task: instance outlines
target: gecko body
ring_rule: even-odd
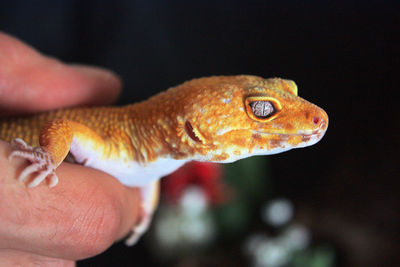
[[[77,163],[104,171],[112,175],[124,184],[130,186],[137,186],[142,188],[144,220],[137,224],[128,243],[134,243],[146,229],[156,206],[158,191],[158,179],[172,172],[187,162],[192,160],[225,163],[256,155],[263,155],[279,153],[293,148],[304,147],[314,144],[322,138],[328,126],[328,116],[322,109],[297,96],[297,85],[292,81],[278,78],[266,79],[254,76],[241,75],[239,76],[218,76],[191,80],[152,97],[145,101],[122,107],[101,107],[65,109],[27,116],[0,119],[0,138],[13,143],[14,150],[11,155],[28,159],[32,163],[20,175],[19,180],[28,181],[28,185],[35,186],[47,179],[50,186],[56,185],[58,180],[55,171],[58,165],[69,155]]]

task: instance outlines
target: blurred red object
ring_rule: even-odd
[[[162,180],[162,187],[163,195],[170,204],[176,204],[181,197],[185,189],[189,186],[198,186],[205,191],[207,199],[209,205],[214,205],[223,203],[228,200],[229,191],[228,186],[224,183],[222,166],[216,163],[194,162],[190,162],[185,165]]]

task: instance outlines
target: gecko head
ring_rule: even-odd
[[[175,149],[191,159],[218,162],[231,162],[243,158],[255,155],[263,155],[279,153],[294,148],[303,147],[315,144],[322,138],[328,126],[328,117],[324,110],[309,102],[297,96],[297,86],[293,81],[278,78],[266,79],[260,77],[240,75],[242,76],[221,76],[197,79],[187,82],[182,85],[172,89],[176,105],[180,105],[171,120],[177,122],[174,126],[178,142],[175,142]]]

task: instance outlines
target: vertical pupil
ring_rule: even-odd
[[[267,117],[273,113],[274,112],[274,108],[271,102],[267,101],[255,101],[250,104],[252,109],[253,114],[258,117]]]

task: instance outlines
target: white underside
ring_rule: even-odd
[[[117,160],[103,158],[100,153],[95,149],[96,145],[80,142],[74,138],[70,148],[70,152],[77,163],[90,167],[101,170],[115,177],[123,184],[127,186],[138,187],[143,187],[173,172],[187,162],[189,160],[177,160],[169,158],[161,158],[154,162],[146,164],[143,164],[130,160],[128,156],[121,155],[122,158]]]
[[[101,170],[117,178],[123,184],[127,186],[143,187],[171,173],[192,159],[178,160],[171,158],[161,158],[151,163],[143,164],[130,160],[128,155],[123,155],[118,159],[108,159],[101,157],[101,152],[96,151],[96,146],[93,144],[80,142],[74,137],[70,150],[76,162],[86,166]],[[270,155],[280,153],[295,148],[299,148],[309,146],[315,144],[321,139],[323,135],[319,135],[310,135],[310,139],[306,142],[299,143],[296,147],[283,141],[276,148],[269,150],[259,147],[254,147],[251,151],[241,150],[241,155],[235,155],[234,151],[239,149],[232,146],[232,151],[226,148],[220,151],[212,152],[217,155],[227,153],[231,156],[223,161],[216,161],[220,163],[228,163],[252,156],[263,155]],[[194,159],[201,161],[211,161],[212,154]]]
[[[93,168],[101,170],[113,176],[118,179],[121,183],[127,186],[138,187],[142,187],[147,185],[171,173],[182,166],[186,161],[170,159],[162,158],[164,159],[159,159],[155,162],[144,165],[132,161],[130,162],[123,162],[108,160],[104,160],[88,161],[85,165]]]

